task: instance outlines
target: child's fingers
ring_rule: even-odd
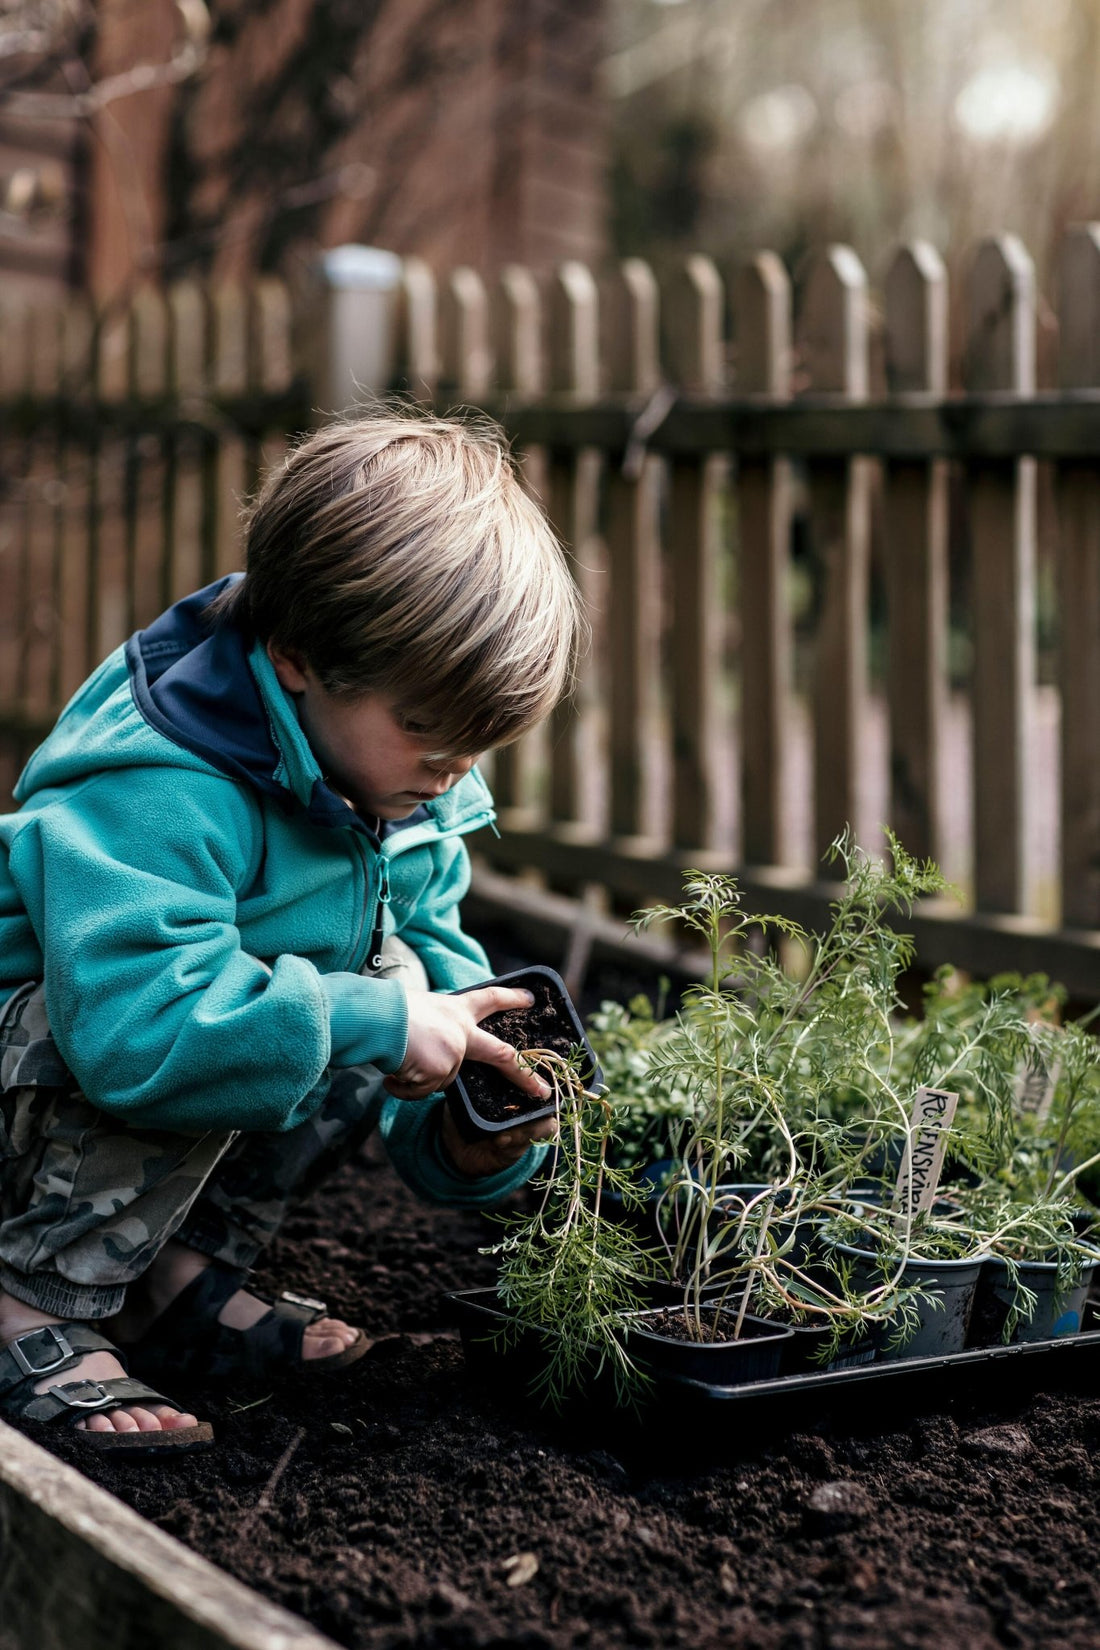
[[[497,1164],[502,1168],[513,1165],[522,1158],[532,1144],[539,1144],[556,1139],[558,1132],[557,1119],[552,1117],[539,1120],[536,1124],[506,1131],[494,1137],[492,1147]]]
[[[476,1027],[469,1035],[467,1042],[466,1058],[492,1065],[525,1093],[534,1098],[549,1099],[552,1091],[548,1083],[521,1062],[514,1047]]]
[[[557,1139],[559,1130],[557,1116],[551,1116],[526,1126],[520,1126],[503,1132],[495,1138],[498,1142],[511,1148],[526,1150],[527,1146]]]
[[[463,993],[460,1000],[471,1014],[475,1021],[479,1022],[490,1015],[510,1009],[522,1009],[532,1007],[534,1000],[533,994],[526,990],[496,986],[490,986]]]

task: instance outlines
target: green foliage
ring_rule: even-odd
[[[606,1193],[616,1192],[627,1209],[640,1201],[629,1173],[608,1163],[613,1111],[605,1093],[588,1090],[582,1076],[579,1049],[567,1062],[544,1050],[531,1050],[523,1056],[554,1086],[559,1126],[558,1145],[548,1177],[535,1188],[543,1193],[536,1212],[518,1224],[490,1251],[501,1256],[498,1290],[517,1330],[542,1333],[548,1355],[534,1390],[557,1409],[569,1390],[608,1371],[618,1400],[625,1403],[636,1394],[639,1377],[625,1350],[621,1331],[623,1316],[643,1305],[639,1290],[651,1268],[649,1259],[630,1226],[604,1219]]]
[[[670,1154],[681,1124],[690,1111],[690,1098],[658,1075],[653,1066],[653,1051],[668,1034],[672,1021],[663,1021],[646,996],[638,995],[626,1006],[608,1000],[589,1019],[586,1030],[614,1105],[615,1163],[622,1168],[643,1167]]]
[[[943,968],[926,989],[921,1019],[903,1014],[898,979],[913,959],[913,943],[894,923],[946,886],[935,864],[910,857],[890,833],[886,858],[868,856],[846,832],[831,849],[844,881],[821,934],[810,934],[785,916],[750,911],[734,877],[687,872],[680,904],[645,910],[636,926],[669,920],[702,940],[711,961],[707,979],[685,993],[679,1013],[663,1021],[644,998],[602,1006],[591,1029],[610,1092],[596,1097],[577,1086],[562,1091],[562,1147],[537,1214],[514,1229],[502,1245],[502,1294],[522,1325],[551,1331],[543,1389],[554,1401],[586,1371],[609,1368],[622,1396],[631,1391],[631,1366],[620,1331],[656,1263],[663,1277],[683,1288],[686,1326],[700,1340],[713,1333],[702,1305],[717,1292],[739,1327],[747,1310],[826,1327],[834,1349],[873,1324],[887,1325],[895,1343],[908,1338],[928,1297],[906,1263],[992,1253],[1003,1257],[1014,1279],[1023,1259],[1053,1259],[1068,1287],[1085,1256],[1074,1220],[1076,1185],[1100,1174],[1100,1044],[1085,1024],[1059,1025],[1062,995],[1044,976],[1005,975],[978,986]],[[947,1138],[949,1194],[926,1213],[891,1208],[916,1089],[923,1086],[957,1092],[960,1101]],[[675,1164],[655,1203],[660,1246],[655,1255],[602,1208],[608,1189],[638,1202],[632,1170],[666,1156]],[[1011,1324],[1034,1311],[1034,1298],[1020,1282]],[[795,941],[806,967],[789,971],[780,955],[785,941]],[[870,1273],[836,1247],[839,1242],[875,1256]],[[1050,1088],[1050,1105],[1035,1107],[1026,1096]]]

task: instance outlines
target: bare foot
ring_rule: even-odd
[[[139,1339],[189,1283],[211,1264],[212,1258],[171,1239],[162,1249],[137,1286],[131,1284],[123,1310],[110,1323],[121,1344],[128,1344]],[[302,1346],[303,1361],[338,1355],[356,1342],[358,1331],[342,1320],[324,1317],[305,1327]],[[220,1312],[218,1321],[230,1328],[247,1330],[271,1309],[268,1303],[241,1288],[228,1300]]]
[[[120,1432],[174,1430],[196,1426],[198,1417],[161,1405],[147,1407],[130,1405],[91,1415],[76,1422],[77,1429],[100,1432],[115,1431]],[[81,1380],[104,1380],[125,1376],[126,1371],[114,1356],[106,1352],[90,1352],[71,1369],[46,1375],[34,1387],[36,1393],[46,1392],[51,1385],[62,1385]],[[18,1335],[50,1323],[59,1324],[63,1333],[65,1322],[53,1314],[40,1312],[0,1290],[0,1344],[6,1345]]]

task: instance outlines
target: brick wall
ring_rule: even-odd
[[[180,89],[133,95],[114,105],[100,124],[91,176],[89,278],[97,293],[110,294],[152,261],[170,275],[200,269],[238,278],[257,268],[283,268],[315,247],[357,240],[420,256],[441,268],[468,261],[488,275],[509,259],[546,269],[568,255],[596,262],[605,251],[606,122],[598,81],[603,29],[602,0],[363,0],[273,0],[261,8],[244,0],[214,0],[215,36],[203,75]],[[173,9],[169,0],[101,0],[100,69],[167,54]]]

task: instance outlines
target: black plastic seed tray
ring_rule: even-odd
[[[650,1424],[664,1413],[675,1416],[678,1426],[698,1424],[710,1442],[725,1431],[741,1434],[743,1423],[751,1423],[754,1437],[767,1424],[805,1426],[814,1414],[855,1409],[868,1420],[878,1412],[895,1418],[906,1409],[924,1408],[980,1390],[991,1398],[1046,1387],[1100,1387],[1100,1327],[1048,1341],[984,1347],[933,1358],[898,1359],[822,1373],[788,1375],[723,1387],[675,1376],[664,1376],[651,1384],[639,1420]],[[508,1318],[493,1288],[452,1293],[467,1361],[472,1369],[522,1396],[543,1365],[538,1334],[508,1335]],[[609,1383],[596,1382],[588,1401],[611,1401]]]

